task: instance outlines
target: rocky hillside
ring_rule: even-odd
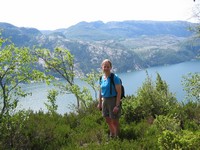
[[[81,22],[75,25],[65,29],[60,29],[52,31],[42,31],[32,28],[17,27],[7,23],[0,23],[1,30],[3,38],[10,38],[12,42],[16,44],[16,46],[27,46],[31,48],[36,45],[42,47],[52,50],[56,47],[62,47],[68,49],[75,57],[76,69],[81,73],[86,73],[91,71],[91,69],[100,69],[100,64],[103,59],[108,58],[112,60],[114,65],[113,68],[116,72],[123,72],[137,70],[153,66],[177,63],[194,59],[199,52],[200,45],[198,40],[192,38],[193,34],[189,30],[194,24],[187,22],[183,22],[179,21],[171,22],[143,21],[135,21],[113,22],[104,23],[100,21],[95,22]]]

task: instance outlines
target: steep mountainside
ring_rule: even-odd
[[[103,59],[108,58],[112,60],[114,65],[113,68],[116,72],[124,72],[133,70],[137,70],[153,66],[177,63],[194,59],[199,52],[200,46],[199,41],[192,38],[192,34],[188,29],[195,24],[187,22],[176,21],[172,22],[142,21],[135,21],[113,22],[104,23],[100,21],[95,22],[81,22],[75,25],[65,29],[60,29],[53,31],[42,31],[32,28],[17,27],[7,23],[0,23],[0,27],[3,38],[10,38],[13,43],[17,46],[26,46],[30,47],[37,46],[43,47],[52,50],[56,47],[60,47],[68,49],[75,57],[75,67],[80,74],[84,74],[89,72],[93,69],[100,69],[100,64]]]

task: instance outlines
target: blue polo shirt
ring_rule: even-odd
[[[102,97],[106,98],[110,97],[114,97],[117,96],[117,93],[115,88],[113,84],[111,82],[111,77],[110,79],[111,74],[107,79],[104,78],[104,74],[101,79],[101,81],[99,81],[100,86],[101,90],[101,93]],[[115,74],[114,75],[114,84],[116,85],[121,84],[119,77]],[[112,85],[112,91],[111,93],[110,90],[110,84],[112,84],[111,87]],[[112,96],[111,94],[112,93]]]

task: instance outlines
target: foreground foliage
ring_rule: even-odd
[[[11,118],[9,126],[5,119],[4,122],[0,127],[1,132],[0,143],[0,149],[125,149],[167,149],[197,149],[200,145],[199,141],[200,139],[200,124],[194,119],[185,119],[183,128],[181,125],[181,119],[165,115],[159,115],[153,122],[149,122],[149,118],[145,118],[139,122],[131,121],[127,122],[123,115],[121,119],[121,133],[118,139],[108,139],[108,131],[104,120],[101,116],[101,113],[95,108],[95,104],[93,104],[90,109],[79,114],[72,113],[63,115],[40,112],[35,113],[31,111],[25,112],[18,112]],[[182,110],[192,109],[191,106],[181,106]]]
[[[80,108],[78,112],[73,112],[63,115],[56,114],[57,107],[51,107],[48,113],[41,112],[23,111],[18,112],[9,118],[4,118],[3,122],[0,126],[1,137],[0,138],[0,149],[63,149],[61,150],[70,149],[121,149],[125,150],[134,149],[150,149],[154,150],[159,149],[165,150],[172,149],[176,150],[181,149],[189,150],[191,149],[196,150],[200,145],[200,120],[199,122],[200,106],[198,101],[191,101],[185,104],[183,103],[178,103],[172,94],[168,90],[167,85],[158,74],[155,84],[148,76],[147,78],[138,92],[136,96],[132,95],[123,100],[123,113],[120,120],[121,126],[121,132],[119,137],[115,139],[108,139],[108,128],[100,111],[96,108],[97,102],[93,101],[86,110]],[[54,103],[55,97],[51,96],[52,106]]]
[[[166,82],[162,80],[158,73],[154,83],[147,73],[147,77],[143,84],[138,90],[137,95],[130,95],[123,99],[122,104],[122,116],[120,120],[121,130],[119,137],[114,139],[108,139],[108,127],[101,115],[101,112],[96,108],[97,104],[96,100],[92,100],[86,101],[90,95],[87,90],[80,90],[79,86],[74,86],[73,79],[75,75],[73,71],[61,73],[66,78],[70,86],[66,86],[67,91],[69,91],[82,99],[85,105],[78,105],[76,111],[63,115],[57,113],[56,97],[59,93],[54,90],[49,91],[48,101],[45,105],[49,111],[45,113],[42,111],[36,112],[30,111],[15,111],[18,99],[27,95],[21,89],[19,83],[25,83],[34,80],[49,79],[41,72],[30,68],[30,62],[38,60],[30,54],[29,49],[19,49],[12,45],[1,50],[1,62],[0,75],[0,97],[3,103],[0,106],[1,113],[0,114],[0,149],[11,150],[26,149],[59,149],[63,150],[67,149],[109,149],[113,150],[118,149],[126,150],[131,149],[150,149],[155,150],[159,149],[163,150],[174,149],[195,150],[200,147],[200,119],[199,86],[199,73],[187,77],[183,83],[185,83],[185,89],[188,94],[186,103],[181,103],[177,101],[173,93],[170,92]],[[92,86],[94,91],[98,90],[93,79],[97,78],[97,74],[93,73],[85,81]],[[48,57],[49,62],[53,65],[59,66],[65,62],[53,57],[53,59]],[[71,54],[64,50],[57,49],[53,56],[57,56],[57,52],[67,54],[71,59]],[[68,65],[60,68],[65,71]],[[73,68],[73,63],[69,65]]]

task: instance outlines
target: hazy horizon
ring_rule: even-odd
[[[5,1],[1,1],[0,18],[0,22],[4,22],[12,24],[18,27],[22,27],[35,28],[41,30],[54,30],[62,28],[67,28],[80,22],[84,21],[88,22],[99,21],[103,21],[104,23],[112,21],[140,20],[165,21],[185,21],[192,22],[192,10],[199,0],[194,1],[192,0],[150,0],[152,1],[146,0],[141,1],[135,0],[86,0],[82,1],[78,0],[28,0],[7,0]]]

